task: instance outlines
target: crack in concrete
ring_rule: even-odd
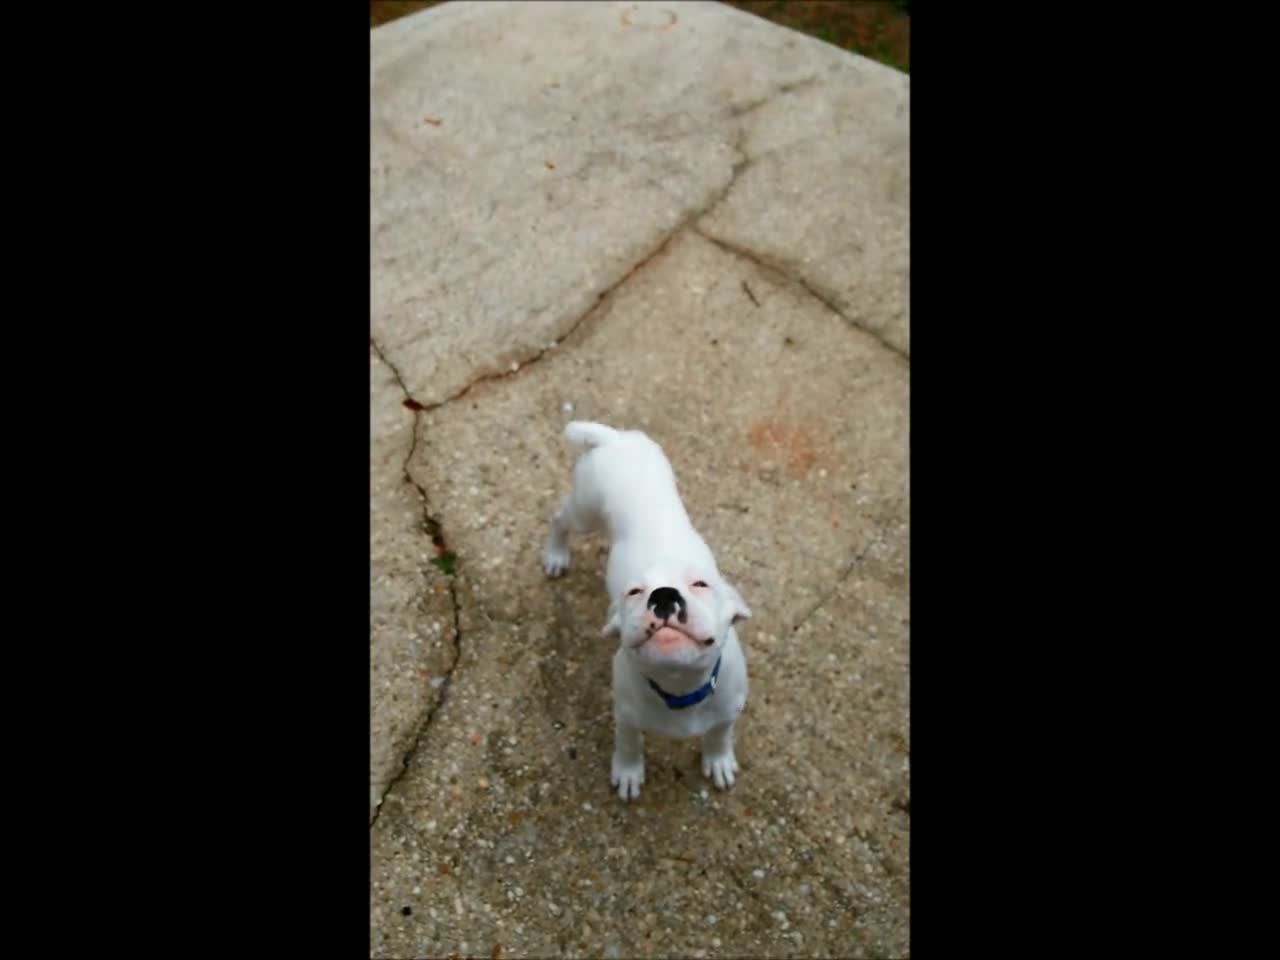
[[[730,107],[728,116],[738,119],[759,109],[778,97],[802,88],[813,85],[821,79],[821,75],[814,75],[791,83],[783,84],[763,97],[745,104]]]
[[[391,372],[407,398],[412,399],[411,394],[406,385],[403,377],[396,366],[391,362],[373,336],[371,334],[370,339],[370,344],[379,359]]]
[[[391,369],[415,412],[415,436],[410,458],[416,446],[417,414],[434,411],[462,398],[474,387],[485,382],[510,378],[543,358],[546,354],[572,337],[585,322],[598,312],[606,301],[667,249],[673,240],[689,229],[695,229],[696,221],[712,212],[725,201],[739,178],[753,161],[744,151],[745,130],[739,129],[733,147],[738,156],[731,169],[731,174],[725,185],[717,190],[706,203],[682,217],[678,223],[665,233],[659,243],[641,258],[618,279],[598,294],[589,308],[569,325],[549,346],[539,349],[523,359],[512,361],[512,368],[484,373],[468,383],[448,397],[424,405],[413,397],[405,382],[371,336],[370,341],[378,355]]]
[[[792,633],[796,632],[810,620],[814,614],[832,598],[866,555],[869,549],[864,548],[864,550],[851,559],[832,586],[800,619],[792,628]]]
[[[810,282],[751,250],[710,234],[695,224],[690,228],[700,236],[725,251],[748,261],[762,269],[780,276],[788,282],[799,287],[842,319],[851,327],[872,337],[882,346],[909,364],[910,356],[900,348],[886,340],[882,334],[850,318],[835,303],[833,297],[820,291]]]
[[[370,344],[379,358],[390,370],[405,396],[405,404],[413,413],[414,419],[409,450],[402,464],[402,470],[407,481],[417,489],[422,497],[424,505],[424,514],[427,510],[427,499],[425,491],[412,477],[409,467],[416,449],[418,437],[419,415],[426,407],[414,398],[398,368],[391,362],[374,338],[370,335]],[[438,525],[428,514],[428,520]]]
[[[391,790],[407,771],[410,761],[437,713],[446,701],[454,671],[461,657],[462,638],[460,623],[460,611],[453,572],[445,571],[450,578],[448,586],[453,616],[453,656],[445,671],[436,702],[418,721],[411,745],[403,757],[400,770],[390,779],[383,790],[370,821],[370,830],[376,824]],[[406,405],[413,411],[414,420],[411,432],[412,440],[401,468],[406,480],[413,485],[421,498],[423,514],[423,530],[430,538],[439,556],[449,555],[441,523],[430,513],[429,502],[425,489],[413,478],[410,467],[417,445],[420,416],[425,408],[411,394],[399,370],[387,357],[372,335],[369,342],[379,359],[392,373],[405,396]]]
[[[542,359],[546,354],[576,333],[580,326],[595,314],[606,300],[638,272],[666,249],[672,238],[687,225],[683,222],[673,231],[668,233],[657,247],[644,256],[617,281],[598,294],[590,307],[580,316],[569,324],[566,330],[548,346],[539,349],[523,359],[513,361],[511,368],[482,374],[466,384],[450,396],[421,406],[417,413],[434,411],[463,398],[475,387],[482,383],[510,378]]]
[[[432,721],[446,702],[454,671],[461,657],[460,607],[458,603],[455,585],[451,580],[449,590],[453,612],[453,657],[443,675],[443,679],[435,705],[420,719],[411,744],[402,759],[400,768],[386,784],[369,824],[371,830],[376,824],[392,790],[408,771],[410,761],[417,752],[422,739],[430,728]]]

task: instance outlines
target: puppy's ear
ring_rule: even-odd
[[[752,615],[751,611],[736,588],[726,580],[722,580],[724,590],[730,613],[730,622],[735,623],[741,620],[749,620]]]
[[[602,635],[607,636],[610,634],[620,632],[621,625],[620,618],[620,608],[617,600],[611,601],[608,612],[608,618],[604,626],[601,631]]]

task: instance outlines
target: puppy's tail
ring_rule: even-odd
[[[568,442],[579,448],[590,449],[601,446],[613,441],[619,436],[619,432],[613,428],[599,423],[583,421],[572,421],[565,427],[564,435]]]

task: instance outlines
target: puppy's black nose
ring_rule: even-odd
[[[678,614],[679,618],[683,621],[685,602],[682,596],[674,587],[662,587],[654,590],[649,596],[648,605],[659,619],[667,619],[673,614]]]

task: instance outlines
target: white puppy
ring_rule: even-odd
[[[554,518],[542,560],[549,576],[560,576],[569,566],[569,534],[606,529],[611,541],[606,578],[609,607],[604,632],[621,634],[613,666],[615,744],[610,778],[622,799],[638,797],[644,774],[642,730],[674,737],[702,737],[702,771],[721,789],[732,785],[737,768],[732,729],[747,699],[747,665],[733,624],[752,615],[737,590],[721,576],[709,547],[692,525],[679,496],[671,466],[660,447],[640,431],[619,431],[602,424],[577,421],[567,425],[564,437],[586,451],[575,464],[572,489]]]

